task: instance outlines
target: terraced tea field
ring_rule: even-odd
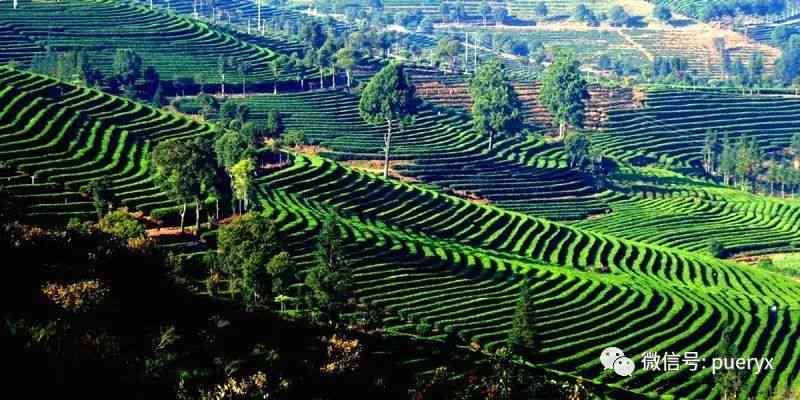
[[[26,205],[26,211],[37,220],[52,223],[64,222],[70,217],[93,219],[94,211],[90,198],[79,192],[80,187],[97,177],[107,176],[112,179],[113,190],[120,203],[133,209],[147,211],[175,206],[153,183],[149,168],[149,154],[154,145],[161,140],[193,137],[210,133],[210,126],[91,89],[81,88],[64,84],[51,78],[0,68],[0,159],[7,167],[0,179],[0,183]]]
[[[326,90],[219,99],[223,102],[247,102],[250,120],[263,123],[269,110],[279,111],[287,129],[301,129],[318,154],[300,154],[299,149],[283,148],[288,163],[262,166],[253,175],[257,208],[277,223],[301,281],[316,262],[314,251],[323,219],[331,212],[341,217],[344,252],[354,268],[354,297],[387,311],[382,322],[388,335],[420,335],[441,340],[450,331],[479,350],[494,351],[506,344],[521,286],[529,287],[535,302],[535,327],[541,343],[536,363],[620,390],[615,398],[643,396],[700,399],[723,399],[722,385],[709,367],[693,371],[687,364],[662,372],[642,368],[644,353],[696,352],[701,360],[725,356],[723,336],[730,336],[741,357],[771,357],[773,369],[743,375],[741,397],[761,399],[800,386],[800,282],[785,269],[746,264],[709,255],[711,242],[719,242],[730,255],[762,253],[779,260],[775,252],[797,251],[800,240],[800,201],[748,194],[696,176],[707,129],[735,138],[754,137],[765,151],[783,150],[800,128],[800,98],[777,91],[752,96],[714,90],[649,89],[643,98],[639,90],[591,87],[586,134],[618,167],[602,185],[586,171],[568,167],[564,145],[543,134],[552,127],[549,114],[538,104],[538,83],[517,83],[529,125],[525,134],[499,138],[490,152],[486,138],[475,133],[467,110],[470,101],[463,78],[415,77],[419,92],[425,98],[414,123],[395,133],[392,151],[393,177],[386,180],[363,167],[382,157],[384,126],[367,125],[358,113],[358,97],[347,90]],[[68,0],[60,1],[23,1],[17,10],[0,1],[0,63],[16,60],[20,69],[0,65],[0,186],[25,206],[26,220],[61,226],[69,218],[95,220],[93,201],[81,188],[92,179],[109,176],[117,203],[152,217],[171,216],[176,206],[153,180],[149,153],[160,142],[218,135],[216,124],[22,70],[48,45],[58,50],[86,49],[107,74],[115,48],[133,48],[165,77],[190,76],[201,70],[214,83],[218,55],[251,61],[256,67],[247,80],[272,82],[271,60],[279,54],[300,50],[300,43],[280,34],[252,35],[206,22],[208,4],[202,4],[198,20],[162,10],[167,6],[181,14],[192,14],[191,1],[122,3],[108,0]],[[648,29],[633,34],[597,34],[592,53],[604,48],[623,51],[635,40],[655,54],[671,55]],[[604,370],[598,355],[609,346],[621,347],[637,366],[631,377]],[[203,258],[213,240],[185,236],[166,248],[188,259]],[[214,4],[241,24],[253,18],[255,7],[251,1],[225,0]],[[264,7],[266,23],[311,17],[293,10]],[[412,360],[423,373],[438,367],[438,360]],[[582,39],[562,33],[546,40],[580,43]],[[417,7],[420,3],[392,0],[386,8]],[[536,3],[521,1],[511,13],[524,13]],[[574,9],[574,1],[547,2]],[[280,70],[278,79],[293,77],[290,70]],[[225,81],[236,83],[241,77],[232,72]],[[420,325],[433,327],[431,333],[420,334]],[[479,2],[466,1],[470,11]]]
[[[800,290],[797,283],[774,273],[712,258],[700,251],[704,242],[691,239],[701,233],[672,234],[682,227],[677,216],[691,218],[713,235],[738,240],[742,247],[771,239],[776,247],[796,238],[796,205],[773,202],[725,203],[713,198],[713,190],[702,191],[711,197],[698,203],[675,197],[649,200],[608,192],[580,196],[579,186],[564,185],[571,177],[584,186],[578,173],[564,168],[557,150],[550,159],[539,141],[513,137],[500,142],[495,152],[488,153],[462,114],[426,105],[414,126],[397,136],[397,158],[415,162],[398,169],[432,186],[386,180],[319,157],[293,156],[292,165],[259,177],[259,203],[279,224],[301,269],[313,264],[312,248],[322,217],[332,209],[344,219],[348,257],[354,262],[357,297],[391,311],[384,323],[393,332],[414,333],[420,321],[435,326],[434,337],[449,329],[491,351],[502,344],[509,329],[519,286],[530,285],[535,294],[542,360],[546,366],[635,391],[698,398],[719,395],[710,370],[694,373],[684,367],[667,373],[639,369],[629,378],[604,372],[596,357],[610,344],[623,348],[639,364],[645,351],[695,351],[705,358],[714,356],[723,333],[729,326],[743,355],[775,357],[776,370],[747,377],[744,388],[752,396],[764,396],[768,390],[788,388],[797,383],[800,318],[794,310]],[[112,175],[115,191],[131,208],[149,210],[172,205],[149,180],[147,150],[159,141],[208,134],[210,126],[91,90],[80,88],[37,75],[2,68],[0,75],[0,159],[12,168],[3,171],[9,190],[31,203],[30,213],[40,219],[75,215],[90,219],[91,204],[75,189],[92,177]],[[380,148],[381,127],[364,126],[357,114],[354,98],[343,92],[325,91],[250,98],[254,118],[262,118],[268,108],[284,112],[286,126],[304,129],[309,138],[335,150],[326,155],[340,159],[373,157]],[[608,216],[568,226],[542,218],[585,214],[593,202],[613,211]],[[488,206],[445,194],[447,188],[469,188],[493,200]],[[748,236],[724,230],[728,222],[750,230]],[[525,205],[526,214],[513,211],[515,204]],[[610,269],[608,273],[596,272],[599,265]],[[574,204],[560,198],[573,194]],[[676,219],[672,226],[666,220],[671,214]]]
[[[436,107],[427,106],[420,112],[414,125],[395,137],[392,151],[394,160],[414,161],[411,165],[399,165],[395,168],[407,177],[434,184],[450,192],[477,196],[508,209],[539,215],[558,220],[580,219],[590,214],[603,213],[616,196],[610,192],[596,191],[589,177],[566,168],[566,163],[557,158],[530,158],[526,156],[526,149],[539,149],[538,142],[521,138],[507,138],[497,148],[509,147],[507,151],[488,153],[486,141],[472,131],[470,122],[464,115]],[[358,114],[356,97],[341,92],[316,92],[252,97],[247,100],[254,118],[264,118],[267,110],[276,110],[285,114],[284,119],[288,128],[301,128],[311,141],[334,150],[325,155],[344,160],[378,158],[382,147],[382,132],[384,127],[366,125]]]
[[[628,379],[605,373],[595,359],[609,339],[637,356],[648,350],[696,351],[710,358],[725,326],[733,327],[739,348],[750,354],[781,354],[774,362],[790,369],[748,378],[745,392],[763,397],[767,390],[789,387],[797,378],[795,365],[800,355],[794,344],[800,319],[783,305],[775,314],[767,309],[773,301],[784,304],[797,296],[797,284],[780,277],[687,252],[618,239],[468,202],[399,183],[388,183],[379,178],[339,167],[320,158],[300,158],[288,169],[263,177],[262,202],[287,230],[296,246],[312,241],[320,219],[329,209],[337,210],[344,219],[356,261],[357,294],[364,299],[385,306],[398,314],[384,322],[399,331],[411,331],[420,320],[442,329],[448,327],[490,349],[499,346],[510,323],[517,285],[527,282],[535,290],[543,344],[543,357],[548,365],[639,391],[690,397],[716,395],[710,370],[692,374],[687,368],[671,373],[638,371]],[[580,262],[610,264],[612,274],[583,272]],[[511,271],[528,277],[520,281]]]
[[[147,8],[143,6],[103,0],[65,0],[61,1],[19,1],[19,9],[13,10],[11,2],[0,2],[0,38],[15,45],[0,47],[0,60],[13,59],[25,66],[35,54],[47,46],[60,51],[85,49],[89,52],[91,62],[106,75],[111,75],[113,56],[116,48],[131,48],[143,58],[143,67],[152,65],[165,80],[178,76],[191,77],[198,73],[203,73],[209,83],[218,83],[222,80],[218,72],[217,61],[220,56],[236,59],[237,63],[250,62],[254,70],[247,77],[252,82],[271,82],[274,78],[270,61],[278,56],[270,49],[248,42],[205,23]],[[234,66],[226,74],[226,82],[241,82],[241,77]],[[291,73],[283,65],[278,77]]]
[[[787,147],[793,133],[797,132],[800,127],[797,122],[800,115],[800,101],[797,97],[776,95],[751,96],[720,92],[712,90],[686,91],[656,90],[648,93],[643,108],[632,110],[611,110],[605,132],[594,136],[593,140],[604,148],[609,154],[622,160],[633,160],[638,157],[687,166],[700,164],[703,142],[707,130],[714,130],[721,135],[728,134],[732,141],[744,135],[756,139],[765,152]]]

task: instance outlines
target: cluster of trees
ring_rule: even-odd
[[[616,170],[616,164],[611,160],[607,158],[602,150],[596,146],[592,146],[591,137],[584,132],[576,131],[567,135],[563,142],[566,155],[570,167],[586,171],[591,175],[598,190],[605,188],[608,184],[607,179],[608,174]]]
[[[652,61],[651,68],[651,76],[654,81],[686,81],[689,75],[688,70],[689,66],[686,58],[681,56],[667,57],[662,57],[658,56]]]
[[[777,14],[783,12],[786,8],[786,0],[731,0],[729,1],[711,1],[703,4],[698,13],[701,19],[706,22],[725,17],[734,17],[740,14],[749,15],[758,15],[762,16],[770,14]]]
[[[468,18],[468,16],[463,1],[458,1],[452,5],[449,3],[442,1],[439,8],[439,13],[443,22],[453,22],[460,23]]]
[[[659,20],[667,23],[671,22],[672,18],[672,14],[670,9],[666,6],[662,5],[657,5],[653,10],[653,17]]]
[[[779,190],[782,196],[786,196],[787,190],[794,194],[800,185],[800,171],[796,167],[800,153],[800,133],[794,134],[787,152],[794,156],[794,166],[787,157],[772,157],[766,160],[764,153],[755,138],[748,138],[745,134],[733,142],[726,133],[721,137],[716,131],[708,130],[702,151],[702,167],[706,174],[721,177],[724,184],[738,186],[743,190],[747,189],[754,192],[760,187],[764,193],[775,195]]]
[[[740,185],[744,190],[748,183],[751,189],[755,190],[756,180],[763,168],[762,162],[763,155],[755,138],[749,139],[743,135],[734,144],[727,135],[720,139],[719,135],[711,129],[706,134],[703,150],[703,167],[708,174],[722,177],[724,184]]]
[[[624,9],[624,8],[618,5],[614,5],[609,11],[609,24],[614,27],[630,26],[634,25],[634,20]]]
[[[127,97],[152,102],[159,106],[163,104],[163,97],[159,74],[153,66],[143,67],[143,60],[133,49],[123,48],[118,48],[114,54],[112,65],[112,72],[111,76],[105,76],[93,62],[88,52],[84,49],[73,51],[59,52],[53,51],[48,45],[45,52],[34,55],[30,67],[31,71],[52,76],[71,83],[84,85],[90,87],[100,87],[113,93],[123,94]]]
[[[47,46],[45,52],[35,54],[30,65],[30,70],[34,72],[52,76],[61,80],[77,84],[83,84],[87,86],[92,87],[102,84],[103,76],[96,66],[92,64],[87,51],[83,50],[76,51],[58,52],[53,51],[51,47]]]
[[[601,54],[597,62],[598,67],[610,72],[614,73],[616,77],[620,78],[626,76],[642,75],[642,71],[639,60],[622,57],[613,58],[608,54]]]
[[[434,51],[434,63],[441,67],[446,67],[451,71],[455,71],[458,65],[460,59],[459,55],[463,53],[464,49],[464,45],[458,40],[449,36],[440,38]]]
[[[299,37],[305,45],[304,56],[302,60],[296,55],[292,54],[289,59],[289,63],[296,65],[300,71],[313,68],[319,69],[320,88],[324,88],[324,80],[325,72],[329,71],[331,79],[331,87],[336,88],[336,74],[337,68],[346,72],[348,88],[352,83],[352,73],[359,60],[371,51],[371,44],[378,44],[382,51],[387,52],[393,42],[391,34],[377,35],[366,35],[362,32],[355,32],[345,38],[337,34],[334,26],[324,24],[318,21],[312,21],[302,26]],[[303,77],[298,75],[298,81],[304,86]]]
[[[640,18],[629,14],[624,8],[618,5],[613,6],[609,11],[609,15],[604,12],[596,14],[583,3],[578,3],[573,14],[573,19],[578,22],[586,23],[588,26],[595,27],[599,26],[601,22],[607,21],[612,26],[616,27],[629,26],[629,27],[636,26]]]
[[[596,14],[583,3],[579,3],[576,7],[573,17],[575,21],[585,23],[589,26],[596,27],[600,25],[601,20],[605,20],[606,18],[605,14],[601,14],[601,18],[595,15]]]
[[[325,319],[330,323],[339,322],[348,306],[348,301],[352,295],[352,274],[351,263],[345,252],[342,223],[333,211],[325,216],[318,234],[315,255],[315,262],[302,279],[291,256],[284,246],[285,242],[276,223],[260,213],[250,212],[238,217],[220,228],[218,236],[218,249],[207,261],[213,269],[224,273],[228,280],[228,288],[231,293],[238,293],[249,308],[268,308],[275,302],[295,301],[298,305],[302,302],[311,311],[314,319]],[[296,288],[295,297],[290,291]]]
[[[795,88],[800,87],[800,63],[800,33],[795,33],[788,37],[781,47],[782,52],[780,57],[777,61],[775,67],[775,73],[777,80],[785,85],[793,85]]]

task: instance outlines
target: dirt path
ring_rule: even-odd
[[[655,60],[654,55],[648,50],[640,44],[634,40],[626,33],[619,27],[616,31],[622,38],[632,46],[638,50],[651,62]]]

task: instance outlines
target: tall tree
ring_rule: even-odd
[[[797,132],[792,135],[789,148],[794,158],[796,166],[800,164],[800,132]]]
[[[443,61],[448,64],[453,71],[456,69],[456,61],[462,50],[462,46],[459,41],[449,37],[444,37],[437,42],[437,46],[435,50],[435,56],[438,60]]]
[[[781,48],[781,55],[776,62],[775,67],[775,74],[778,79],[787,85],[792,83],[795,79],[800,77],[800,34],[793,34],[789,38]]]
[[[764,70],[764,66],[763,57],[759,52],[754,52],[750,54],[749,64],[750,80],[750,85],[760,85],[762,82]]]
[[[218,248],[218,258],[223,271],[227,273],[231,279],[233,287],[241,289],[249,305],[260,305],[269,299],[272,283],[272,277],[268,269],[269,263],[281,254],[281,240],[279,230],[273,221],[262,215],[255,213],[248,213],[236,218],[219,230]]]
[[[234,131],[226,131],[215,140],[214,147],[214,151],[216,155],[217,164],[227,172],[232,192],[236,192],[232,168],[242,160],[251,158],[253,151],[250,140],[238,132]]]
[[[82,191],[89,194],[92,200],[98,219],[102,218],[109,209],[113,206],[114,196],[112,189],[112,183],[110,178],[106,176],[90,181]]]
[[[663,5],[657,5],[653,11],[653,16],[657,19],[661,21],[669,24],[672,18],[671,10],[667,7]]]
[[[232,181],[234,197],[240,201],[240,213],[249,209],[249,201],[253,191],[254,191],[254,183],[255,163],[252,158],[244,158],[232,166],[230,170]]]
[[[357,54],[353,48],[349,47],[343,47],[336,52],[336,63],[338,67],[345,71],[347,79],[347,87],[351,87],[352,71],[356,64]]]
[[[115,53],[112,65],[112,72],[121,85],[127,88],[133,87],[137,79],[139,79],[142,75],[142,59],[136,52],[128,48],[118,48]]]
[[[543,18],[547,17],[549,11],[547,6],[544,2],[540,1],[536,5],[534,9],[537,16],[541,18]]]
[[[305,280],[306,284],[311,288],[314,300],[320,309],[328,311],[329,317],[334,317],[342,307],[352,287],[352,274],[349,261],[344,254],[341,223],[337,216],[332,212],[326,215],[318,235],[317,249],[315,253],[316,259],[316,264],[308,273]]]
[[[210,113],[217,110],[219,107],[218,103],[214,97],[208,94],[202,93],[195,97],[194,101],[200,108],[199,112],[206,120]]]
[[[469,90],[473,100],[472,111],[473,127],[479,133],[489,137],[489,150],[492,150],[495,136],[499,134],[512,134],[518,131],[522,123],[521,104],[516,93],[507,76],[505,66],[499,61],[494,59],[480,67],[469,81]]]
[[[541,103],[545,105],[555,121],[559,126],[559,138],[563,139],[567,123],[578,127],[582,126],[584,111],[584,102],[588,97],[587,84],[580,70],[580,63],[575,57],[574,53],[566,51],[559,51],[552,64],[547,67],[544,74],[539,99]]]
[[[479,11],[482,17],[483,21],[483,25],[486,26],[488,17],[492,15],[492,10],[491,6],[487,4],[485,0],[483,0],[480,4]]]
[[[384,135],[384,169],[383,174],[384,178],[388,177],[390,152],[394,121],[398,120],[401,128],[411,123],[417,110],[417,100],[415,96],[415,88],[405,72],[403,65],[397,62],[391,62],[372,77],[362,92],[359,104],[359,113],[366,122],[372,125],[387,124],[387,129]]]
[[[320,87],[324,89],[324,75],[325,67],[329,66],[333,63],[334,51],[334,47],[332,39],[328,39],[324,44],[317,52],[317,66],[319,71],[320,77]],[[335,88],[335,80],[332,80],[332,84],[333,84]]]
[[[718,134],[710,128],[706,133],[703,150],[703,167],[706,174],[715,174],[719,164],[720,153],[722,149],[722,143],[720,142]]]
[[[589,154],[589,150],[591,145],[588,137],[582,132],[572,132],[565,138],[564,143],[565,152],[567,153],[569,161],[570,167],[575,168],[581,168],[587,160]]]
[[[720,165],[719,170],[723,177],[723,181],[726,185],[730,184],[732,178],[736,172],[736,151],[727,133],[725,134],[722,143],[722,151],[720,157]]]
[[[154,149],[151,156],[155,179],[166,192],[168,196],[182,206],[180,213],[181,217],[181,232],[184,232],[184,223],[187,204],[193,200],[196,204],[196,230],[199,230],[199,219],[201,204],[204,195],[208,193],[208,189],[213,185],[213,165],[209,165],[209,159],[197,147],[192,141],[173,141],[160,142]]]
[[[253,71],[253,67],[252,62],[244,60],[246,61],[239,62],[237,68],[237,72],[241,75],[242,81],[242,91],[243,97],[246,97],[246,84],[247,74]]]
[[[538,352],[540,344],[536,327],[536,313],[534,300],[530,294],[530,290],[527,283],[522,283],[519,297],[517,301],[511,329],[509,332],[507,342],[510,349],[515,353],[532,357]]]

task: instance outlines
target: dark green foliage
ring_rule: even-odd
[[[708,252],[713,256],[718,258],[722,258],[726,256],[727,251],[724,246],[719,240],[714,239],[709,242],[708,247]]]
[[[136,52],[131,49],[123,49],[121,48],[116,51],[113,61],[112,69],[114,76],[122,86],[130,86],[134,84],[136,80],[142,76],[142,59]]]
[[[16,199],[12,192],[4,186],[0,185],[0,222],[8,222],[17,220],[23,216],[23,212],[24,206],[20,200]]]
[[[267,271],[272,277],[272,289],[274,293],[288,294],[289,285],[296,277],[296,272],[295,267],[288,253],[284,251],[282,251],[271,258],[266,267]]]
[[[492,151],[495,135],[509,135],[518,132],[522,123],[521,104],[506,74],[504,65],[495,59],[479,67],[474,77],[469,80],[469,89],[473,100],[472,111],[473,127],[479,133],[489,137],[489,150]]]
[[[114,196],[111,185],[112,183],[110,177],[102,177],[91,181],[88,185],[80,190],[86,193],[91,197],[98,219],[102,218],[105,213],[113,206]]]
[[[273,138],[279,136],[283,133],[285,129],[282,116],[279,111],[273,110],[268,110],[267,115],[265,126],[265,130],[268,136]]]
[[[198,142],[186,141],[166,141],[158,144],[154,149],[151,156],[155,181],[165,190],[169,197],[182,206],[181,217],[181,231],[183,231],[185,214],[187,203],[194,200],[196,204],[196,231],[199,231],[199,220],[202,201],[209,193],[214,184],[215,171],[213,157],[207,148],[200,147]]]
[[[156,107],[160,107],[164,105],[165,103],[165,99],[163,95],[163,92],[161,84],[158,84],[152,98],[151,103]]]
[[[582,126],[583,118],[583,103],[588,97],[587,84],[580,70],[580,64],[573,53],[565,51],[559,51],[554,61],[546,70],[542,82],[542,86],[539,98],[542,104],[546,106],[559,126],[559,137],[563,139],[567,123],[578,127]]]
[[[278,229],[272,220],[257,213],[247,213],[237,218],[220,229],[218,237],[218,247],[220,268],[228,275],[232,282],[232,286],[241,290],[248,304],[255,305],[262,305],[268,302],[272,289],[272,279],[269,268],[282,273],[287,268],[287,255],[281,255],[281,240]],[[276,261],[272,259],[280,255]]]
[[[780,58],[777,60],[775,68],[776,72],[775,73],[776,77],[786,85],[791,84],[796,78],[800,77],[800,34],[793,34],[785,43],[782,47],[782,52]]]
[[[315,253],[316,259],[316,264],[308,273],[305,280],[306,285],[312,290],[313,304],[327,314],[329,318],[336,318],[347,298],[352,287],[352,278],[349,262],[344,253],[340,222],[335,214],[329,213],[325,218],[318,236],[317,249]]]
[[[524,283],[521,287],[520,294],[516,306],[511,329],[509,332],[507,343],[509,348],[516,354],[524,355],[528,357],[534,357],[539,350],[540,345],[536,325],[536,306],[530,292],[528,285]]]
[[[361,93],[359,104],[359,113],[366,122],[372,125],[387,124],[387,130],[384,136],[384,177],[388,177],[389,161],[393,124],[398,119],[401,127],[413,123],[413,116],[416,112],[418,101],[415,96],[415,88],[406,73],[402,64],[393,61],[374,75]]]
[[[219,165],[227,170],[244,158],[249,158],[252,154],[253,150],[251,145],[251,141],[243,135],[235,131],[225,131],[222,135],[217,138],[214,144],[214,150],[216,155],[216,159]]]
[[[653,15],[655,18],[664,22],[670,22],[672,18],[672,14],[671,10],[667,7],[663,5],[657,5],[653,11]]]
[[[280,136],[280,141],[285,144],[290,146],[295,147],[299,145],[305,144],[306,140],[304,131],[296,129],[290,129]]]
[[[195,102],[200,108],[200,114],[207,118],[209,114],[217,110],[219,107],[218,103],[214,97],[208,94],[200,94],[195,98]]]
[[[98,224],[99,229],[104,232],[115,236],[122,239],[129,239],[144,238],[146,234],[144,225],[130,214],[122,210],[116,210],[107,214],[101,218]]]
[[[588,136],[582,132],[573,132],[568,134],[564,141],[564,148],[568,156],[570,167],[576,168],[582,168],[588,159],[590,144]]]
[[[621,6],[617,5],[611,8],[610,13],[610,22],[611,26],[620,27],[627,25],[630,17],[624,9]]]

